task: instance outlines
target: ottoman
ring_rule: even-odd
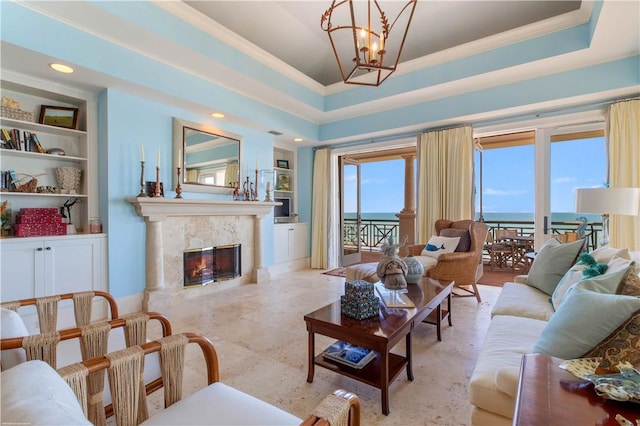
[[[346,272],[345,276],[347,281],[363,280],[372,283],[378,282],[379,280],[376,269],[378,264],[376,261],[372,263],[368,263],[351,265],[346,267]]]

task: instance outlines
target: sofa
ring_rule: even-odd
[[[607,360],[611,351],[606,350],[611,341],[625,328],[640,325],[640,273],[640,252],[631,253],[625,249],[605,248],[589,253],[600,264],[607,264],[608,271],[598,276],[588,277],[583,274],[586,267],[577,257],[581,249],[581,241],[563,244],[551,239],[540,250],[527,275],[516,276],[513,282],[506,282],[492,310],[490,325],[469,382],[469,397],[472,408],[471,425],[511,425],[516,400],[521,359],[525,353],[542,353],[564,359],[599,356]],[[640,341],[631,341],[629,352],[635,367],[640,369]],[[623,309],[624,313],[609,313]]]
[[[201,335],[194,333],[179,333],[55,370],[47,363],[36,360],[24,362],[2,372],[1,408],[3,424],[63,425],[90,425],[87,416],[88,386],[90,375],[97,372],[107,371],[113,392],[115,424],[122,425],[205,425],[285,425],[326,426],[341,424],[349,426],[359,426],[360,406],[358,397],[348,392],[338,390],[324,398],[304,420],[220,382],[217,354],[211,342]],[[146,404],[146,400],[138,398],[137,391],[140,378],[140,366],[146,356],[159,353],[162,364],[165,408],[149,414],[144,410],[140,410],[140,404]],[[184,351],[189,343],[195,343],[200,347],[207,367],[207,386],[187,396],[182,396],[184,361]]]

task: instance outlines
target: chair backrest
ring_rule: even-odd
[[[513,229],[506,229],[500,228],[502,229],[496,229],[495,232],[495,239],[498,240],[509,236],[513,236],[517,235],[517,230]]]

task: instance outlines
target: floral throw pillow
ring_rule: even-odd
[[[618,364],[623,363],[629,363],[636,369],[640,369],[640,310],[638,310],[626,321],[601,342],[582,357],[603,357],[595,372],[597,374],[611,374],[619,372]]]

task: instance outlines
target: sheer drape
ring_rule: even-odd
[[[441,219],[457,220],[468,219],[473,219],[474,210],[473,177],[473,151],[474,147],[471,126],[465,126],[452,129],[429,132],[420,135],[418,146],[419,166],[417,224],[418,242],[427,242],[433,232],[436,220]]]
[[[640,99],[615,103],[609,107],[608,116],[607,142],[608,146],[609,162],[608,166],[610,175],[609,179],[611,187],[629,187],[640,188]],[[634,251],[640,250],[640,216],[627,216],[611,215],[609,232],[610,238],[610,246],[624,248]]]
[[[329,226],[328,222],[330,169],[329,156],[329,149],[319,149],[315,151],[313,178],[312,213],[311,244],[311,259],[310,264],[311,268],[328,269]]]

